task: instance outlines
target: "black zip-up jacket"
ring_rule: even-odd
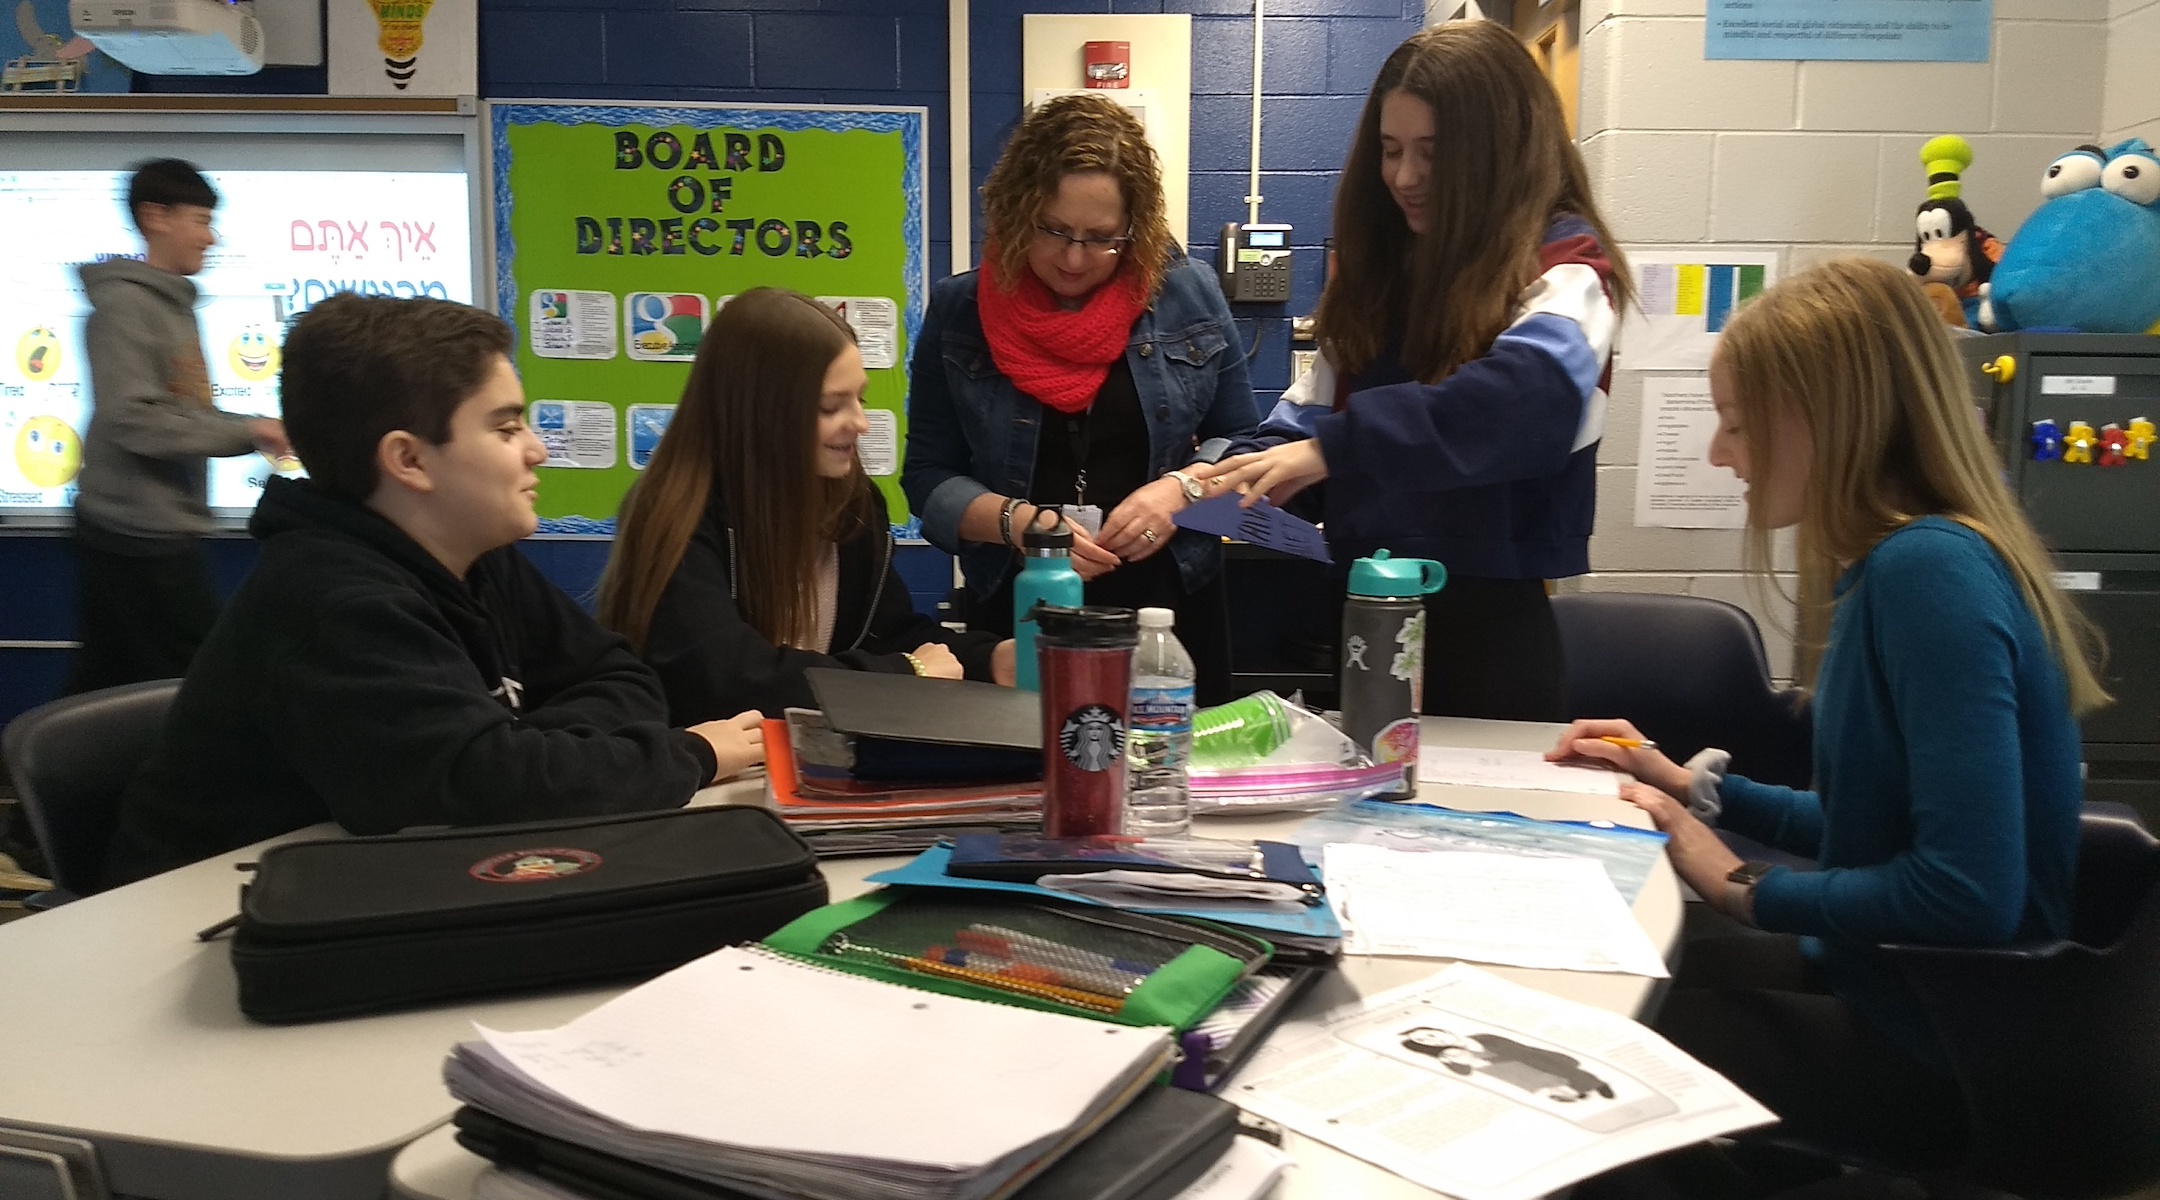
[[[816,708],[803,671],[817,667],[908,673],[913,669],[902,655],[930,641],[947,645],[962,663],[966,678],[989,681],[991,655],[1000,638],[988,632],[955,633],[916,611],[893,562],[894,546],[882,493],[868,491],[839,543],[837,600],[830,655],[774,645],[746,620],[736,600],[734,533],[717,485],[704,515],[656,608],[648,631],[645,658],[659,674],[667,697],[671,722],[688,725],[755,709],[777,719],[787,707]]]
[[[250,532],[263,542],[260,558],[201,649],[173,705],[160,747],[126,794],[104,876],[112,886],[329,819],[357,834],[379,834],[419,825],[473,825],[680,807],[717,771],[716,758],[701,737],[668,726],[660,683],[619,636],[606,632],[510,545],[481,556],[462,581],[373,509],[323,494],[309,484],[272,478],[251,520]]]

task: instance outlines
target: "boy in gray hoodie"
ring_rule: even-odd
[[[219,602],[200,537],[212,529],[206,486],[206,459],[263,451],[277,456],[290,453],[281,422],[237,415],[215,409],[194,308],[198,291],[188,277],[199,273],[216,237],[210,220],[219,198],[207,180],[187,162],[165,158],[140,164],[129,181],[128,209],[146,247],[143,260],[117,259],[82,266],[78,272],[93,307],[84,331],[94,401],[75,503],[80,643],[67,691],[72,694],[142,680],[182,676],[216,618]]]

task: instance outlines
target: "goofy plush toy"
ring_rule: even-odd
[[[2096,333],[2160,333],[2160,159],[2143,139],[2131,139],[2106,150],[2088,144],[2060,157],[2049,166],[2042,179],[2043,202],[2018,231],[1992,275],[1982,322],[2002,331],[2048,329]]]
[[[1963,171],[1972,164],[1973,153],[1968,141],[1953,134],[1933,138],[1921,148],[1920,157],[1928,175],[1928,198],[1917,209],[1915,250],[1908,268],[1918,277],[1948,324],[1962,328],[1977,324],[1982,293],[2004,251],[2003,244],[1977,223],[1961,196]]]

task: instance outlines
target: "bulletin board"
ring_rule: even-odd
[[[864,399],[871,425],[858,450],[905,536],[917,527],[896,484],[906,433],[906,364],[928,297],[925,108],[536,102],[491,104],[490,111],[497,305],[518,333],[516,362],[528,400],[528,419],[548,449],[537,501],[542,533],[611,535],[620,500],[649,460],[673,413],[705,326],[728,298],[759,285],[791,288],[833,304],[856,330],[870,382]]]

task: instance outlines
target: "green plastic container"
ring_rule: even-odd
[[[1290,738],[1290,719],[1284,702],[1274,693],[1262,691],[1226,704],[1197,711],[1193,719],[1193,758],[1196,766],[1221,768],[1244,766],[1260,761]]]

